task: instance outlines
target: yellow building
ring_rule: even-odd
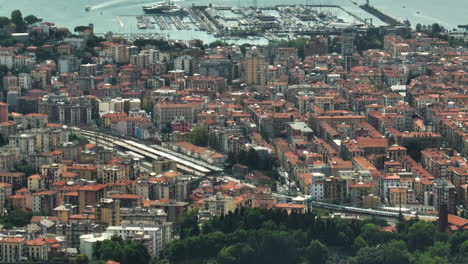
[[[265,84],[265,79],[266,69],[267,65],[263,57],[257,55],[253,56],[244,58],[241,62],[241,75],[242,81],[248,84],[261,85]]]
[[[66,204],[65,205],[61,205],[55,208],[54,209],[55,214],[57,217],[59,221],[67,223],[72,215],[74,215],[78,213],[78,206],[74,205]]]
[[[120,225],[121,220],[120,211],[120,204],[118,200],[108,199],[106,199],[102,198],[96,207],[96,218],[95,222],[97,223],[101,223],[105,224],[109,226],[116,226]]]
[[[42,178],[40,174],[35,174],[30,176],[29,175],[27,182],[28,190],[31,192],[36,192],[42,189],[43,188],[42,183]]]
[[[73,164],[75,165],[68,166],[66,170],[66,171],[70,172],[74,172],[79,174],[79,178],[85,179],[88,180],[96,180],[97,178],[97,166],[90,164]]]
[[[389,201],[391,205],[396,206],[403,205],[407,204],[408,201],[407,190],[406,188],[396,187],[392,188],[389,188]]]
[[[115,113],[109,113],[102,116],[104,125],[106,127],[110,127],[112,122],[112,121],[117,120],[121,120],[125,119],[128,115],[124,112],[117,112]]]

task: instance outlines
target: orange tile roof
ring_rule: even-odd
[[[97,168],[97,166],[90,164],[76,164],[74,165],[68,166],[68,168],[66,169],[73,170],[96,170]]]
[[[109,195],[110,198],[115,199],[141,199],[142,197],[141,195],[127,194],[113,194]]]
[[[0,238],[0,243],[22,243],[26,240],[25,239],[16,237],[5,237],[1,239]]]
[[[351,188],[375,188],[377,187],[376,184],[372,183],[373,182],[368,182],[364,183],[360,182],[361,183],[350,183],[347,185]]]
[[[48,244],[46,240],[43,238],[37,238],[33,240],[30,240],[26,241],[25,245],[28,246],[42,246]]]
[[[175,145],[181,148],[183,148],[187,150],[201,154],[209,150],[209,149],[203,147],[199,147],[188,142],[179,142],[175,143]]]
[[[96,191],[101,190],[107,187],[107,185],[103,184],[90,184],[92,185],[87,185],[80,188],[79,191]]]
[[[448,223],[451,225],[456,227],[456,230],[468,230],[468,219],[466,219],[456,216],[457,215],[448,214]]]
[[[163,171],[162,176],[165,177],[171,178],[182,175],[182,173],[177,171],[173,171],[172,170],[164,172]]]
[[[304,209],[305,207],[305,205],[301,204],[291,204],[279,203],[274,206],[277,208],[291,208]]]
[[[114,113],[108,113],[103,115],[103,118],[116,118],[120,117],[123,118],[127,117],[127,114],[124,112],[118,112]]]
[[[86,144],[84,148],[88,150],[89,150],[95,147],[96,145],[97,144],[92,144],[88,143],[90,144]]]
[[[74,178],[79,176],[79,174],[74,172],[63,172],[61,176],[64,178]]]
[[[299,178],[302,179],[302,180],[306,186],[309,186],[311,184],[312,180],[312,174],[310,173],[301,173],[300,175],[299,173]]]
[[[10,198],[8,199],[24,199],[27,197],[24,195],[20,195],[16,194],[8,197]]]
[[[70,216],[70,219],[79,220],[87,220],[85,219],[93,220],[95,219],[95,215],[78,214]]]
[[[34,195],[32,196],[41,196],[52,195],[56,194],[56,191],[48,190],[50,191],[44,191],[32,194]]]

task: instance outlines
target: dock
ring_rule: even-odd
[[[376,8],[367,4],[363,4],[365,5],[360,5],[360,8],[379,19],[383,22],[389,25],[394,26],[408,26],[394,18],[390,17],[390,16],[385,14]]]

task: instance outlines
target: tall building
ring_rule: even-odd
[[[2,123],[8,121],[8,104],[1,102],[0,103],[0,123]]]
[[[182,55],[184,56],[180,56],[175,59],[174,60],[174,69],[177,70],[181,70],[188,74],[191,73],[192,70],[192,66],[191,68],[193,58],[191,56],[187,55]]]
[[[342,55],[344,59],[344,67],[346,71],[350,70],[352,66],[352,56],[354,52],[354,44],[355,32],[354,28],[350,27],[343,29],[342,34],[342,46],[341,44]]]
[[[30,90],[32,87],[32,79],[31,74],[25,73],[20,73],[18,77],[18,86],[20,90]]]
[[[105,225],[111,226],[115,226],[120,225],[121,220],[120,213],[120,204],[118,200],[108,199],[103,198],[100,201],[96,206],[96,223],[107,224]]]
[[[17,89],[18,85],[18,79],[16,76],[9,74],[3,77],[3,89],[6,90],[13,90]]]
[[[58,62],[58,71],[61,73],[72,73],[77,72],[80,68],[80,62],[81,62],[77,57],[73,55],[68,55],[70,56],[63,56],[59,57]],[[85,67],[84,66],[83,71]],[[86,66],[88,65],[83,65]]]
[[[267,64],[263,56],[257,52],[256,53],[254,48],[241,62],[241,67],[240,72],[242,81],[248,84],[258,85],[262,85],[265,83],[265,79]]]
[[[233,79],[233,65],[231,60],[225,59],[205,59],[207,60],[202,60],[199,64],[199,72],[201,76],[222,77],[226,79]]]
[[[62,124],[73,125],[87,125],[91,124],[92,120],[92,106],[88,102],[82,101],[81,102],[71,103],[59,104],[57,105],[58,117],[58,122]]]
[[[83,64],[79,66],[79,70],[80,76],[86,76],[95,75],[97,72],[97,64],[91,64],[87,63],[89,64]]]
[[[456,209],[455,204],[456,197],[455,186],[448,181],[444,179],[439,178],[434,180],[432,185],[433,191],[433,198],[435,209],[438,211],[442,209],[443,205],[446,205],[449,214],[454,214]]]

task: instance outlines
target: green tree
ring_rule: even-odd
[[[259,158],[257,153],[255,149],[254,148],[250,148],[247,154],[247,164],[249,167],[250,168],[258,168],[258,166]]]
[[[429,247],[427,251],[427,253],[434,257],[449,257],[450,255],[450,244],[449,244],[445,242],[436,241],[433,246]]]
[[[208,129],[205,127],[194,127],[189,133],[188,137],[190,142],[195,145],[203,147],[206,147],[208,144],[208,136],[209,138]]]
[[[404,241],[398,240],[392,240],[382,246],[383,257],[384,261],[385,264],[406,264],[410,262],[410,255],[408,251],[407,247]]]
[[[426,253],[425,253],[416,258],[416,259],[414,262],[414,264],[449,264],[449,262],[447,258],[437,257],[432,257],[430,254]]]
[[[384,263],[382,251],[381,249],[373,247],[364,247],[366,248],[361,248],[357,253],[355,257],[352,259],[351,263],[356,264],[382,264]]]
[[[39,21],[39,20],[36,16],[32,15],[29,15],[25,17],[24,20],[24,22],[25,20],[27,24],[31,24],[30,25],[35,23]]]
[[[25,226],[30,223],[30,221],[32,217],[32,213],[19,210],[12,210],[14,211],[10,211],[7,215],[0,216],[0,224],[1,226],[2,224],[5,229],[10,229],[14,227],[21,227]]]
[[[328,249],[324,244],[317,240],[313,240],[306,249],[306,255],[309,262],[309,263],[313,264],[317,263],[318,264],[325,264],[329,258],[329,254]]]
[[[87,26],[77,26],[74,28],[74,32],[82,32],[86,30],[91,29]]]
[[[437,23],[434,23],[432,26],[431,31],[432,29],[432,33],[434,36],[442,32],[443,28]]]
[[[24,165],[17,165],[15,169],[17,172],[21,172],[25,174],[26,175],[30,175],[34,173],[33,167],[32,169],[29,165],[25,164],[22,164]]]
[[[80,264],[87,264],[89,261],[89,259],[87,255],[82,254],[78,254],[76,257],[76,262]]]
[[[417,32],[421,32],[422,28],[422,25],[418,23],[416,26],[416,30]]]
[[[253,248],[247,244],[243,243],[237,243],[237,244],[226,247],[220,250],[218,254],[217,261],[219,264],[238,263],[253,263],[252,260],[255,254],[255,252]]]
[[[235,154],[232,152],[228,152],[227,163],[231,166],[237,163],[237,159]]]
[[[25,27],[25,23],[23,19],[22,14],[20,10],[13,10],[11,14],[11,22],[16,25],[16,32],[24,32],[26,28]]]
[[[217,47],[220,46],[228,46],[228,44],[220,40],[216,40],[216,41],[209,43],[208,47],[211,48]]]
[[[55,60],[57,59],[56,56],[51,50],[43,48],[44,47],[39,47],[36,52],[36,57],[39,61],[48,60]]]
[[[460,250],[461,245],[464,244],[465,241],[468,241],[468,231],[463,231],[465,232],[457,232],[450,237],[449,242],[452,254],[457,254]]]
[[[190,211],[179,220],[179,225],[181,229],[180,235],[182,239],[183,238],[198,235],[200,232],[198,224],[198,211],[197,209],[193,209]]]
[[[82,145],[85,145],[89,143],[89,142],[86,138],[86,137],[72,133],[69,136],[69,141],[74,142],[76,142]]]
[[[363,231],[361,234],[362,238],[370,245],[376,245],[382,243],[384,239],[383,238],[384,233],[382,232],[378,226],[374,224],[368,223],[363,227]]]
[[[363,236],[357,236],[354,241],[352,246],[353,250],[357,252],[360,249],[366,247],[368,247],[368,245],[366,241],[361,237]]]
[[[11,21],[10,22],[10,18],[4,16],[0,16],[0,28],[3,28],[5,26],[10,25]]]
[[[434,244],[434,240],[435,232],[435,227],[433,223],[425,221],[419,221],[414,224],[409,228],[408,237],[408,245],[410,249],[415,250],[422,250]]]
[[[102,261],[113,260],[119,262],[123,264],[147,264],[150,259],[149,253],[142,243],[131,241],[123,241],[120,236],[115,236],[108,240],[98,241],[94,246],[94,254],[97,259]]]
[[[468,240],[466,241],[464,241],[461,245],[458,253],[462,255],[468,255]]]
[[[150,261],[150,257],[146,248],[141,243],[133,241],[132,241],[125,243],[125,244],[122,249],[122,258],[121,260],[122,264],[146,264]]]

